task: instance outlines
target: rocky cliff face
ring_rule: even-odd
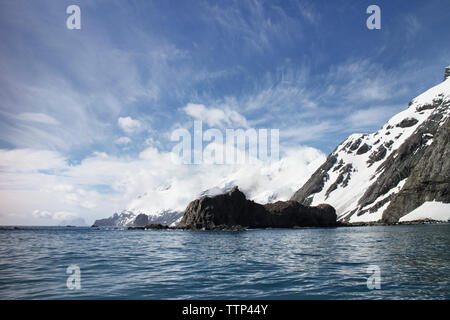
[[[188,206],[178,227],[186,229],[223,229],[236,227],[263,228],[321,227],[332,226],[336,226],[336,214],[334,208],[328,205],[322,205],[315,207],[307,207],[295,201],[280,201],[272,204],[262,205],[246,199],[245,195],[235,187],[227,193],[211,197],[205,197],[192,201]]]
[[[291,199],[307,205],[327,202],[335,207],[340,220],[354,222],[380,221],[393,223],[427,201],[450,202],[450,165],[448,136],[450,131],[449,117],[450,109],[450,68],[446,68],[444,82],[434,87],[411,101],[408,109],[394,116],[378,131],[372,134],[356,134],[349,137],[330,154],[326,161],[294,195]]]
[[[423,154],[420,158],[416,156],[416,161],[406,182],[398,194],[392,199],[387,208],[383,213],[382,220],[389,223],[396,222],[403,216],[420,206],[425,202],[435,201],[445,203],[450,203],[450,130],[450,120],[448,117],[442,126],[438,127],[433,141],[430,146],[421,152]],[[433,127],[438,125],[440,120],[436,119],[434,123],[429,125]]]

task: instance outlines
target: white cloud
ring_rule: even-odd
[[[86,225],[84,219],[75,214],[71,212],[63,211],[53,212],[37,210],[32,211],[32,216],[42,223],[47,223],[61,225],[71,225],[82,226]]]
[[[58,211],[53,214],[53,219],[57,220],[61,220],[72,219],[77,217],[77,215],[73,213],[65,211]]]
[[[130,143],[131,143],[132,140],[128,137],[122,136],[124,137],[121,137],[115,140],[114,143],[118,145],[126,145]]]
[[[232,185],[238,185],[248,198],[265,204],[274,196],[279,200],[287,200],[309,177],[312,173],[325,159],[325,155],[317,149],[306,147],[296,147],[298,148],[285,150],[284,154],[278,162],[265,162],[258,160],[244,164],[234,165],[222,165],[204,164],[195,166],[167,164],[167,154],[161,153],[154,149],[150,149],[141,157],[148,162],[157,166],[154,170],[142,171],[140,175],[129,180],[128,187],[135,189],[141,197],[135,198],[127,207],[137,212],[156,213],[164,209],[184,210],[188,203],[199,196],[201,192],[215,188],[219,191]]]
[[[92,209],[97,207],[98,206],[94,203],[90,201],[84,201],[80,203],[81,206],[88,209]]]
[[[13,150],[0,149],[0,172],[35,172],[39,170],[47,170],[51,169],[56,170],[63,169],[66,165],[65,158],[57,152],[45,150],[21,149],[11,149]]]
[[[33,216],[37,218],[52,218],[53,216],[54,215],[50,212],[43,210],[45,211],[38,210],[34,210],[32,213]]]
[[[190,201],[198,197],[202,191],[218,186],[222,188],[228,183],[236,184],[252,199],[265,203],[276,189],[278,199],[288,199],[293,193],[325,159],[323,153],[314,148],[302,147],[286,150],[279,161],[269,163],[258,161],[252,164],[236,165],[215,165],[203,164],[195,166],[174,164],[172,153],[161,151],[153,147],[148,147],[137,157],[116,157],[101,153],[95,153],[84,159],[78,164],[70,165],[62,161],[63,157],[56,155],[59,160],[51,162],[55,168],[34,164],[30,166],[24,162],[16,163],[12,161],[4,162],[0,175],[0,224],[60,224],[63,220],[72,221],[80,217],[91,224],[96,219],[108,216],[115,212],[129,208],[151,214],[167,209],[183,210]],[[40,167],[61,171],[61,174],[44,174],[37,171]],[[35,151],[42,160],[48,159],[49,151]],[[13,150],[14,154],[27,156],[28,150]],[[108,190],[102,190],[99,186]]]
[[[125,117],[119,117],[118,120],[118,124],[121,129],[125,132],[129,134],[131,134],[140,131],[142,128],[142,123],[138,120],[133,119],[129,116]]]
[[[75,188],[72,185],[60,184],[53,186],[53,190],[56,191],[62,191],[69,192],[73,190]]]
[[[219,108],[209,107],[209,108],[202,104],[197,104],[189,103],[182,109],[186,114],[197,120],[205,121],[210,127],[217,127],[221,128],[226,127],[248,127],[247,121],[245,117],[239,113],[227,107]]]

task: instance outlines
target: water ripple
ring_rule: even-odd
[[[0,299],[450,299],[450,224],[440,225],[319,229],[229,231],[157,231],[97,230],[89,228],[0,228]],[[81,268],[81,290],[69,290],[66,285],[67,276],[66,269],[71,263]],[[381,290],[369,290],[366,286],[368,265],[380,266],[381,274]]]

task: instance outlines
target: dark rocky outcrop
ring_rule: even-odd
[[[364,143],[357,151],[356,154],[359,155],[364,154],[370,150],[371,148],[368,144]]]
[[[416,123],[417,125],[418,120],[414,118],[405,118],[399,123],[395,126],[402,128],[410,127],[415,125]]]
[[[362,141],[362,139],[358,139],[350,146],[349,150],[350,148],[350,151],[354,151],[358,149]]]
[[[314,207],[305,206],[295,201],[280,201],[270,204],[262,205],[246,199],[245,195],[235,186],[232,190],[227,193],[211,197],[204,197],[193,201],[189,204],[179,225],[179,228],[188,229],[205,229],[209,230],[233,228],[282,228],[305,227],[325,227],[336,226],[336,214],[334,208],[325,204]]]
[[[385,146],[384,145],[380,145],[377,150],[372,153],[369,157],[368,163],[369,167],[375,163],[376,162],[380,161],[386,156],[387,150]]]
[[[396,222],[401,217],[415,209],[426,201],[431,201],[435,200],[441,202],[450,203],[450,117],[439,129],[435,135],[434,140],[430,148],[425,149],[422,156],[416,160],[408,179],[401,191],[394,198],[384,212],[382,220],[388,223]],[[432,126],[430,124],[424,128]],[[432,124],[436,125],[436,121]]]
[[[449,77],[450,79],[450,66],[449,66],[445,68],[444,79],[444,81],[448,79]]]
[[[263,205],[269,214],[269,218],[271,226],[280,228],[299,227],[327,227],[336,226],[336,220],[337,218],[336,213],[333,207],[327,204],[321,204],[316,207],[310,207],[302,205],[296,201],[279,201],[274,203]]]
[[[149,224],[149,217],[147,215],[143,214],[139,214],[135,219],[133,223],[134,226],[144,226]]]
[[[151,230],[151,229],[155,230],[159,230],[174,229],[166,225],[158,224],[148,224],[150,225],[140,226],[133,226],[126,228],[129,230]]]

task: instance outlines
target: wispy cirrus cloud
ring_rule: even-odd
[[[69,151],[68,150],[89,148],[93,145],[111,143],[111,136],[115,134],[115,123],[122,110],[131,110],[142,103],[154,103],[159,97],[160,89],[156,82],[164,83],[170,68],[167,63],[183,56],[174,45],[166,41],[153,39],[131,24],[127,27],[137,40],[138,45],[132,50],[125,50],[117,46],[110,35],[105,35],[104,21],[92,19],[89,24],[89,32],[69,32],[59,21],[65,17],[64,7],[46,0],[38,4],[28,4],[21,1],[11,3],[2,3],[2,11],[12,13],[3,19],[2,37],[5,41],[0,47],[0,66],[2,70],[0,74],[1,97],[0,112],[6,116],[0,118],[0,141],[21,148],[35,147]],[[26,48],[22,41],[13,41],[13,39],[24,39],[28,37],[35,38],[40,44],[39,49],[34,50],[34,58],[25,56]],[[102,5],[97,2],[92,2],[88,7]],[[38,19],[44,11],[46,19]],[[19,11],[22,15],[20,19],[15,19]],[[22,53],[20,60],[15,53]]]
[[[413,14],[408,14],[404,17],[403,22],[404,20],[404,26],[406,37],[408,41],[412,41],[417,40],[418,35],[422,27],[422,25],[417,16]]]
[[[25,112],[17,115],[17,119],[24,121],[34,122],[51,125],[58,125],[59,123],[57,120],[50,116],[46,114],[42,113]]]
[[[244,45],[243,49],[249,52],[256,52],[260,53],[266,50],[276,50],[275,44],[299,41],[305,37],[305,24],[315,24],[319,19],[320,13],[315,7],[315,3],[310,1],[299,1],[288,2],[296,14],[301,16],[303,19],[297,19],[293,17],[291,13],[277,3],[262,1],[230,1],[226,5],[219,3],[208,3],[206,10],[206,14],[202,17],[210,22],[231,40],[230,47],[240,46]]]
[[[405,109],[407,107],[404,105],[386,105],[382,106],[376,106],[368,108],[357,110],[349,115],[347,119],[346,123],[353,128],[366,128],[375,126],[379,126],[387,121],[393,115]]]

